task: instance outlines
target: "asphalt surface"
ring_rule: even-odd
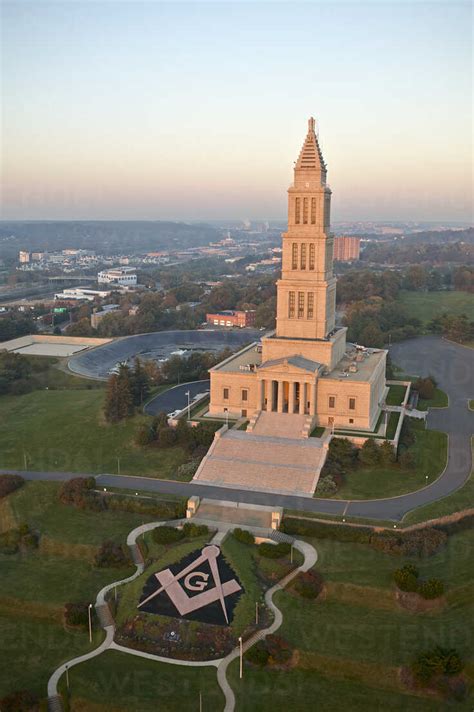
[[[180,330],[155,332],[116,339],[108,343],[85,351],[70,358],[68,364],[70,370],[82,376],[99,379],[107,379],[111,369],[121,362],[131,361],[137,356],[144,359],[160,361],[167,358],[175,352],[182,351],[211,351],[218,352],[229,346],[233,351],[246,344],[260,339],[264,332],[253,329],[204,329],[202,330]]]
[[[449,395],[449,405],[447,409],[429,410],[427,425],[430,429],[439,429],[449,434],[448,463],[442,475],[434,482],[416,492],[385,499],[348,501],[299,497],[233,489],[149,478],[103,474],[96,476],[98,486],[109,486],[189,497],[194,494],[208,498],[230,500],[238,502],[278,506],[323,514],[344,515],[398,521],[408,512],[416,507],[436,501],[454,491],[464,484],[471,472],[471,458],[470,437],[474,430],[474,412],[468,410],[468,400],[474,398],[474,354],[472,350],[443,340],[438,337],[426,336],[396,344],[390,349],[394,363],[403,368],[406,373],[416,375],[434,375],[440,388]],[[81,476],[81,473],[69,473],[16,471],[26,479],[59,481]],[[2,470],[0,473],[15,473],[11,470]],[[82,473],[85,477],[91,473]]]
[[[210,391],[210,380],[203,380],[183,384],[176,386],[158,395],[146,404],[144,408],[144,412],[149,415],[156,415],[162,412],[169,413],[178,410],[184,409],[188,404],[188,399],[187,392],[189,391],[190,395],[191,405],[192,407],[192,401],[195,396]]]

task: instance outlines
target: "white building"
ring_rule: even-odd
[[[130,287],[137,285],[137,276],[134,268],[130,267],[120,267],[102,271],[98,273],[98,284],[113,284]]]
[[[84,288],[70,288],[62,290],[63,292],[55,294],[55,300],[80,300],[93,301],[97,297],[104,298],[110,295],[110,290],[95,290]]]

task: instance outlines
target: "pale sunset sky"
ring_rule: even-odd
[[[287,188],[292,179],[292,170],[306,133],[308,116],[315,115],[333,194],[333,220],[400,220],[471,221],[472,217],[472,14],[470,2],[371,1],[235,2],[82,1],[7,0],[2,3],[1,124],[2,219],[285,219]]]

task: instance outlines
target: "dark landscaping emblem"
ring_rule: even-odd
[[[208,545],[200,551],[194,551],[179,562],[151,576],[146,582],[138,608],[149,613],[155,613],[205,622],[224,625],[231,621],[233,610],[243,590],[233,571],[224,558],[218,546]],[[159,585],[156,589],[157,581]]]

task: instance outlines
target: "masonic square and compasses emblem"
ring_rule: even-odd
[[[216,624],[228,625],[232,619],[233,610],[243,590],[234,572],[224,558],[219,547],[215,545],[207,545],[200,551],[194,551],[179,562],[150,576],[145,585],[137,609],[150,613],[156,613]]]

